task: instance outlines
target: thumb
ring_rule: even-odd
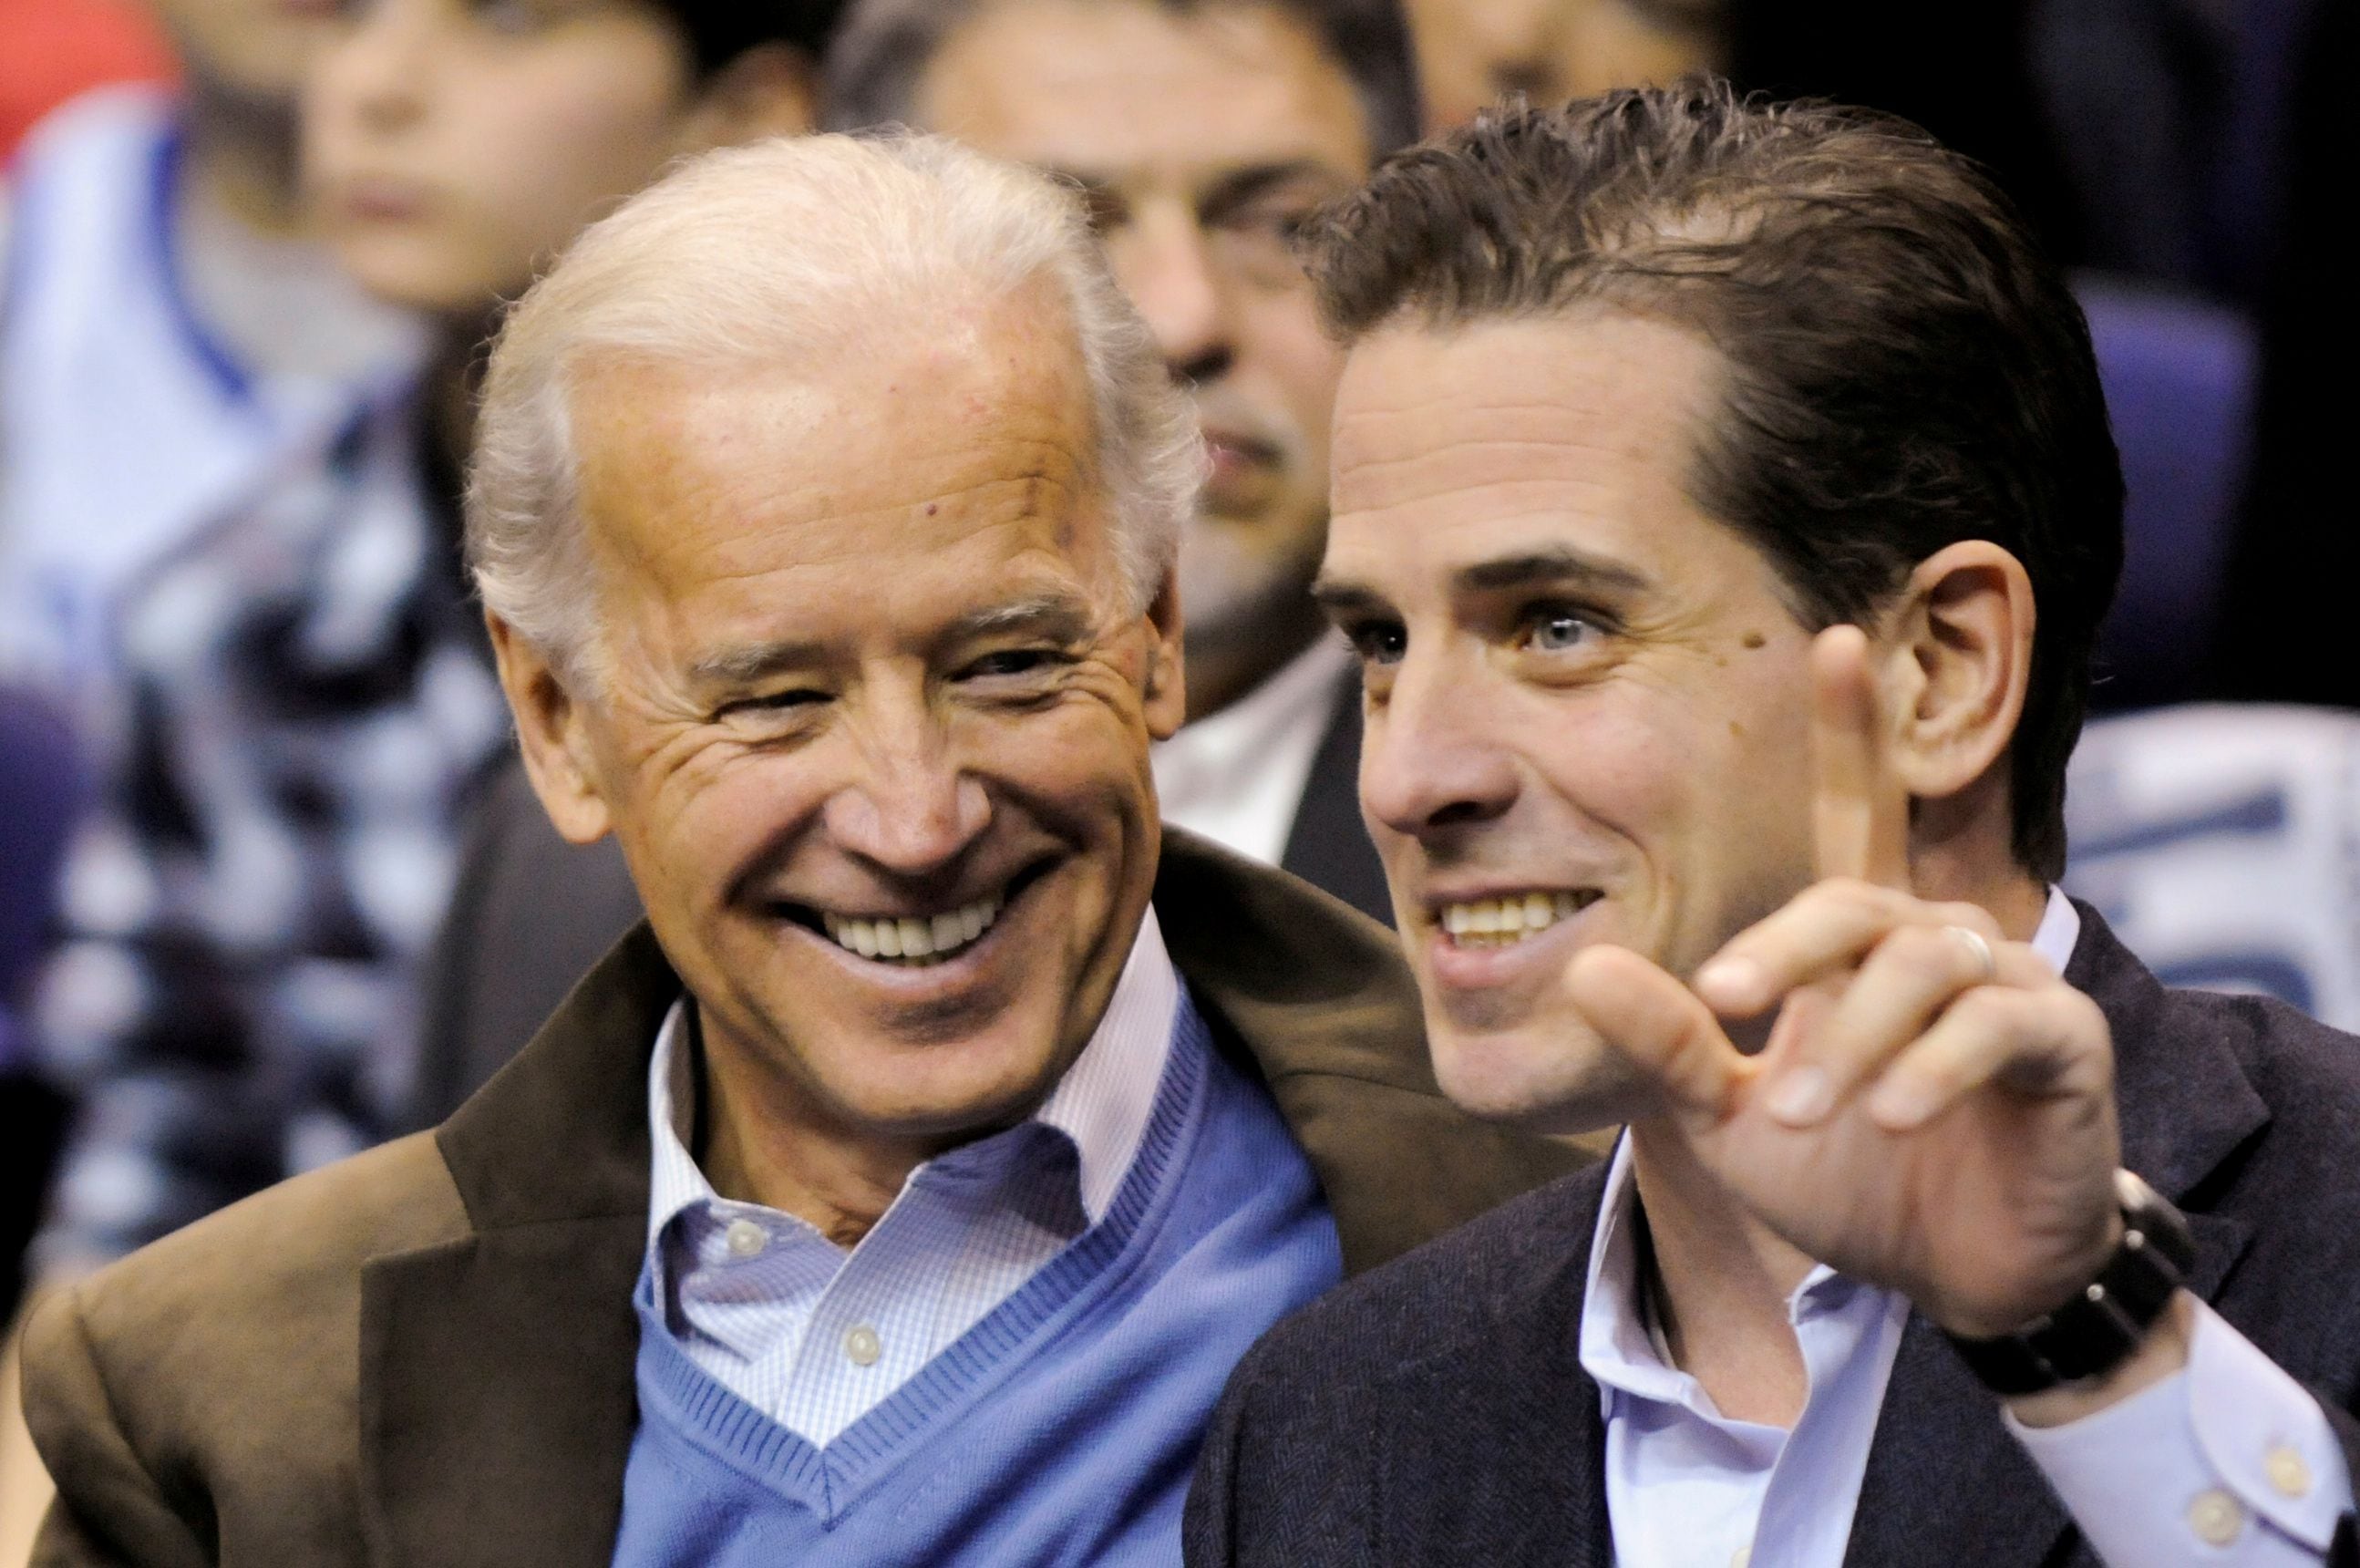
[[[1674,1113],[1700,1132],[1719,1124],[1725,1117],[1747,1065],[1708,1007],[1677,980],[1634,951],[1601,945],[1579,952],[1565,971],[1565,986],[1573,1003],[1603,1041],[1651,1083]]]

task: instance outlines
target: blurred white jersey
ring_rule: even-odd
[[[53,114],[25,142],[11,187],[0,305],[0,678],[52,689],[79,706],[91,680],[114,665],[110,609],[141,573],[213,522],[248,514],[283,473],[307,471],[371,409],[406,399],[424,347],[417,325],[360,297],[314,247],[260,236],[233,237],[218,274],[252,297],[261,337],[301,336],[292,317],[326,311],[372,363],[359,378],[259,367],[195,311],[177,215],[180,141],[171,95],[155,88],[124,86],[90,93]]]
[[[2294,707],[2196,705],[2118,716],[2091,724],[2071,763],[2067,811],[2070,852],[2064,887],[2098,908],[2114,930],[2167,984],[2275,995],[2339,1028],[2360,1031],[2360,714]]]

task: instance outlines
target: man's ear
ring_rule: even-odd
[[[810,57],[785,43],[770,42],[748,49],[722,67],[702,84],[679,137],[680,152],[692,153],[781,136],[808,134],[817,120],[816,73]]]
[[[516,723],[522,760],[532,787],[560,835],[572,843],[587,844],[603,837],[612,828],[612,817],[597,784],[585,711],[541,651],[513,630],[498,615],[487,611],[486,617],[500,681]]]
[[[1176,565],[1168,569],[1158,590],[1144,612],[1150,635],[1143,690],[1145,717],[1153,739],[1168,739],[1185,720],[1186,700],[1183,647],[1183,624]]]
[[[2027,573],[2015,555],[1994,543],[1972,539],[1953,544],[1923,560],[1911,575],[1889,633],[1885,688],[1896,725],[1893,765],[1912,797],[1932,802],[1957,795],[1985,776],[2006,756],[2022,716],[2031,667],[2037,609]]]

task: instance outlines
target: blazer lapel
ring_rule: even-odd
[[[377,1260],[364,1273],[360,1354],[362,1509],[375,1561],[390,1568],[602,1568],[611,1558],[636,1411],[633,1375],[639,1332],[630,1297],[644,1253],[649,1176],[644,1082],[656,1029],[680,987],[643,925],[595,968],[530,1044],[436,1134],[475,1231],[458,1242]]]
[[[1605,1475],[1605,1437],[1601,1389],[1579,1362],[1579,1338],[1590,1253],[1603,1192],[1603,1171],[1594,1168],[1537,1194],[1524,1206],[1528,1223],[1502,1244],[1513,1252],[1467,1289],[1486,1289],[1483,1355],[1472,1358],[1462,1343],[1443,1354],[1412,1355],[1386,1378],[1381,1409],[1396,1412],[1425,1440],[1414,1445],[1388,1436],[1373,1482],[1374,1536],[1367,1560],[1381,1563],[1482,1563],[1487,1568],[1613,1568],[1613,1546]]]
[[[1912,1315],[1883,1405],[1846,1558],[1862,1568],[1934,1556],[1986,1568],[2016,1568],[2062,1560],[2072,1519],[2002,1420],[1998,1402],[1973,1379],[1931,1323]],[[2078,905],[2083,927],[2065,978],[2101,1004],[2114,1038],[2124,1162],[2174,1201],[2184,1201],[2222,1162],[2267,1122],[2268,1111],[2225,1045],[2185,1028],[2173,1014],[2169,994],[2114,937],[2095,910]],[[2250,1241],[2250,1227],[2233,1218],[2195,1212],[2188,1215],[2199,1255],[2190,1286],[2201,1298],[2212,1299]]]

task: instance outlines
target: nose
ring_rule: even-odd
[[[1409,838],[1427,839],[1497,818],[1511,807],[1518,791],[1518,778],[1509,726],[1487,697],[1483,671],[1456,669],[1448,656],[1417,657],[1415,651],[1395,672],[1382,702],[1372,706],[1365,720],[1360,780],[1362,806],[1371,824]]]
[[[354,124],[379,132],[401,128],[423,115],[432,42],[415,6],[398,0],[377,0],[360,8],[343,34],[327,46],[314,65],[314,112],[341,110]]]
[[[1227,292],[1211,257],[1207,236],[1193,214],[1168,207],[1139,214],[1120,247],[1116,260],[1119,280],[1146,320],[1174,376],[1200,385],[1226,374],[1235,355]]]
[[[906,879],[942,872],[980,839],[992,818],[990,797],[981,783],[959,765],[942,721],[919,705],[911,704],[896,714],[879,716],[857,740],[857,773],[829,797],[824,816],[826,830],[836,846],[889,875]]]

